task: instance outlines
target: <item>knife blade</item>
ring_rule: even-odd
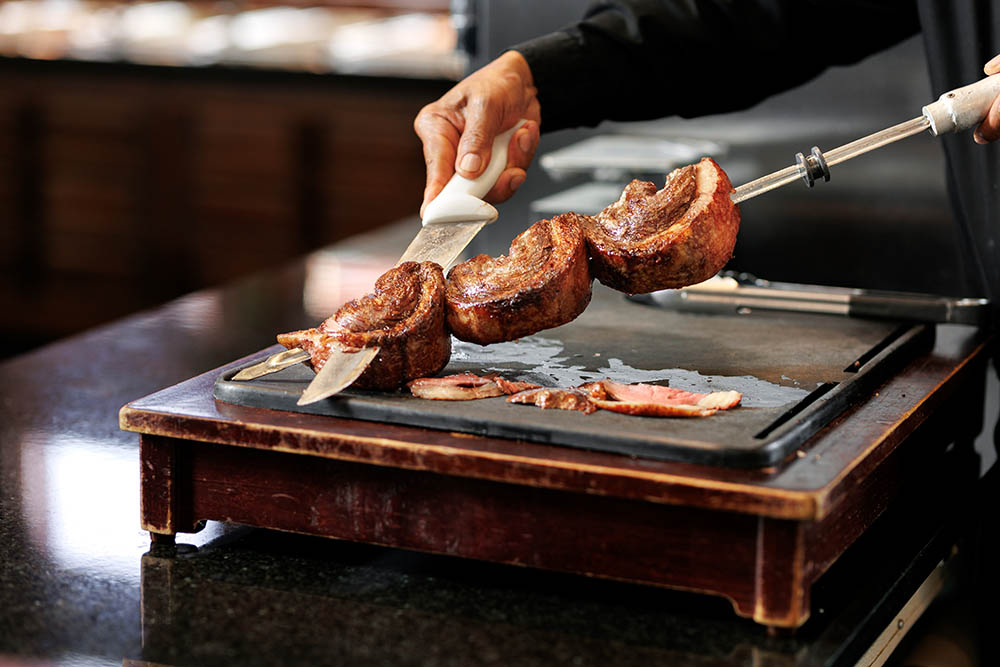
[[[263,361],[241,370],[233,376],[233,380],[242,381],[247,381],[273,373],[310,359],[310,354],[298,348],[292,348],[273,354]]]
[[[456,174],[427,206],[421,222],[422,227],[396,264],[408,261],[432,261],[440,264],[445,272],[454,264],[471,241],[485,225],[497,219],[498,213],[494,207],[481,199],[493,186],[506,166],[508,145],[511,137],[527,121],[522,119],[511,128],[497,136],[492,146],[491,159],[483,173],[475,179],[466,179]],[[234,380],[247,381],[271,374],[309,359],[308,352],[295,348],[273,354],[265,360],[244,369],[233,376]]]
[[[438,263],[446,272],[481,229],[498,218],[498,211],[482,199],[495,184],[507,163],[507,150],[511,137],[527,121],[522,119],[512,127],[495,138],[492,147],[490,160],[483,172],[476,179],[466,179],[456,173],[437,196],[425,208],[421,228],[396,265],[408,261],[429,261]],[[376,357],[380,348],[370,347],[356,353],[334,353],[313,379],[297,402],[301,407],[334,395],[353,383]]]
[[[353,383],[364,371],[380,351],[380,347],[368,347],[355,352],[348,352],[337,350],[332,350],[328,359],[321,369],[307,387],[297,402],[298,405],[306,405],[323,399],[337,392]]]

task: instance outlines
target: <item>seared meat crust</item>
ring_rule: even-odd
[[[539,388],[519,392],[510,396],[507,401],[511,403],[531,404],[544,409],[551,409],[574,410],[590,414],[598,409],[597,405],[584,391],[574,388]]]
[[[441,266],[431,262],[406,262],[386,272],[376,282],[374,292],[349,302],[316,328],[277,335],[278,342],[289,349],[298,347],[310,353],[312,366],[318,372],[329,358],[331,349],[354,350],[376,346],[381,347],[378,355],[352,386],[359,388],[394,389],[403,386],[410,380],[434,375],[442,370],[450,359],[451,341],[445,323],[444,295],[445,282]]]
[[[740,223],[739,209],[730,199],[732,186],[724,171],[711,158],[703,158],[699,163],[679,168],[668,174],[664,187],[658,191],[653,183],[636,180],[627,185],[619,200],[607,207],[594,218],[583,218],[593,276],[609,287],[628,293],[643,293],[695,284],[709,278],[720,270],[731,257]]]
[[[493,258],[483,254],[457,265],[449,272],[446,290],[448,324],[456,338],[483,345],[519,338],[572,321],[587,307],[591,297],[591,280],[581,222],[586,216],[569,213],[536,223],[514,239],[508,255]]]

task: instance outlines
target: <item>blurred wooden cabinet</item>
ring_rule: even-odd
[[[452,85],[450,81],[298,74],[244,70],[165,68],[8,60],[0,63],[0,328],[7,352],[61,336],[202,286],[222,282],[342,238],[418,212],[425,174],[420,145],[412,129],[413,116]]]

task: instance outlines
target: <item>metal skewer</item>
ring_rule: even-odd
[[[734,203],[738,203],[792,182],[801,178],[811,188],[821,177],[825,182],[830,180],[830,167],[891,143],[928,130],[935,136],[969,129],[980,123],[986,116],[994,99],[1000,94],[1000,75],[992,75],[972,84],[942,94],[937,101],[923,107],[921,116],[869,135],[824,153],[814,146],[808,156],[798,153],[795,164],[735,188],[731,196]]]
[[[249,380],[280,371],[286,368],[310,359],[309,353],[296,347],[272,355],[265,360],[244,369],[233,376],[233,380]]]
[[[734,203],[738,203],[792,182],[801,179],[811,188],[821,177],[825,182],[830,180],[830,167],[899,140],[921,133],[931,127],[931,120],[925,116],[921,116],[880,131],[831,150],[824,154],[819,148],[814,146],[809,156],[805,156],[801,153],[796,154],[796,164],[767,175],[736,188],[731,196]]]

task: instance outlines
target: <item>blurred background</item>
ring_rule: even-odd
[[[420,146],[411,128],[414,115],[466,74],[509,46],[582,16],[587,0],[541,3],[528,0],[333,0],[323,3],[213,2],[93,2],[77,0],[17,0],[0,4],[0,356],[7,356],[202,287],[224,283],[358,233],[416,215],[425,178]],[[795,152],[830,148],[913,117],[932,99],[919,37],[850,67],[832,69],[814,81],[746,111],[700,119],[617,124],[545,135],[527,183],[501,210],[501,220],[478,237],[471,251],[500,254],[515,235],[540,218],[569,210],[591,213],[614,200],[631,177],[662,182],[664,172],[708,154],[716,158],[737,185],[793,163]],[[834,168],[832,180],[811,190],[797,183],[744,204],[741,237],[729,268],[776,280],[965,295],[940,148],[930,135],[918,136]]]

